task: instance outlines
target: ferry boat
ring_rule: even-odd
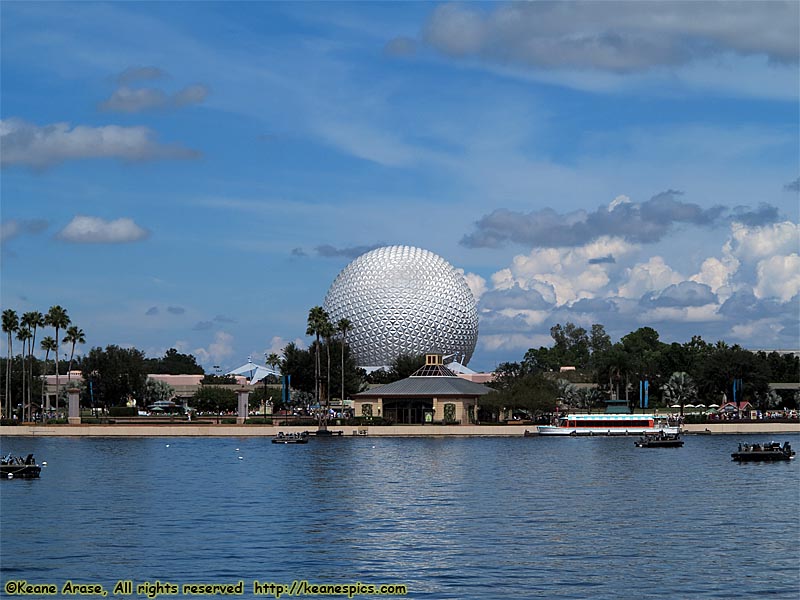
[[[537,426],[538,434],[543,435],[578,436],[583,435],[629,435],[662,434],[672,435],[680,433],[680,428],[676,426],[668,426],[665,422],[666,418],[645,414],[599,414],[570,414],[561,416],[555,425],[547,425]]]
[[[791,447],[790,442],[785,442],[782,447],[779,442],[771,442],[762,444],[739,444],[738,451],[731,454],[732,460],[738,462],[788,461],[795,458],[796,453]]]
[[[279,432],[278,435],[272,438],[272,444],[307,444],[309,440],[309,433],[305,430],[304,432],[290,433]]]
[[[41,468],[36,462],[32,454],[28,454],[25,458],[13,456],[10,454],[0,459],[0,474],[5,479],[23,478],[27,479],[40,477]]]

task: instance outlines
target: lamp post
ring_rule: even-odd
[[[264,425],[268,424],[267,423],[267,375],[264,375]],[[269,360],[269,355],[264,351],[264,364],[268,366],[267,360]]]

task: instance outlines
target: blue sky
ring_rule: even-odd
[[[171,347],[195,354],[205,366],[233,367],[297,340],[304,345],[307,309],[321,303],[336,274],[361,252],[386,244],[415,245],[439,254],[464,273],[479,303],[480,338],[470,366],[485,371],[549,342],[554,323],[604,324],[614,340],[643,325],[657,329],[663,341],[686,341],[696,334],[753,348],[799,348],[800,327],[798,49],[800,20],[797,2],[589,3],[70,3],[2,2],[1,87],[2,307],[24,312],[62,304],[93,346],[132,345],[156,357]]]

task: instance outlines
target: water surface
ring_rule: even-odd
[[[30,582],[99,581],[111,589],[117,580],[228,583],[244,579],[246,596],[252,597],[252,581],[393,584],[407,584],[410,598],[797,598],[800,593],[800,468],[797,463],[737,464],[729,458],[739,442],[768,441],[764,436],[688,436],[682,449],[635,449],[632,438],[349,438],[312,440],[308,445],[274,445],[260,438],[1,438],[0,452],[31,453],[48,464],[39,480],[0,481],[0,571],[3,583],[24,578]],[[780,436],[779,441],[789,440],[800,450],[800,436]]]

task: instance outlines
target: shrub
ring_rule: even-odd
[[[138,416],[138,411],[137,407],[118,406],[114,406],[109,408],[109,416],[114,417],[133,417]]]

